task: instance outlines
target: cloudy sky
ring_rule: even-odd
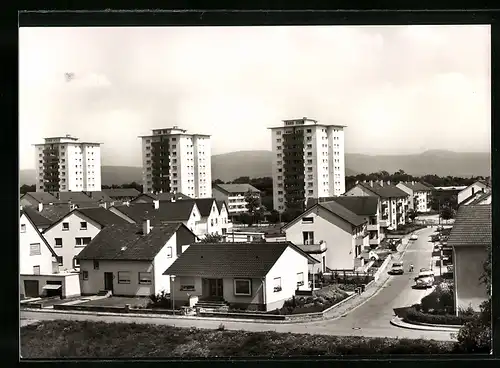
[[[20,158],[21,169],[34,168],[33,143],[41,143],[45,137],[69,134],[87,140],[103,142],[103,165],[140,166],[141,143],[137,136],[147,134],[153,129],[177,125],[191,132],[212,134],[213,154],[242,150],[266,150],[271,148],[270,132],[266,127],[278,125],[282,119],[310,117],[325,123],[346,125],[346,152],[373,154],[419,153],[433,148],[460,151],[490,151],[490,31],[489,26],[395,26],[391,27],[231,27],[127,28],[20,28],[19,80]],[[76,77],[68,83],[64,75],[70,71]]]

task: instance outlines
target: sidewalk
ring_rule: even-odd
[[[415,324],[406,322],[402,319],[398,317],[396,317],[391,320],[391,324],[397,327],[415,330],[428,331],[438,331],[443,332],[458,333],[460,329],[459,327],[449,327],[431,326]]]

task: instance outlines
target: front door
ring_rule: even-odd
[[[24,280],[25,297],[39,297],[39,281],[37,280]]]
[[[105,290],[113,292],[113,273],[111,272],[104,272],[104,288]]]
[[[223,296],[223,290],[222,279],[210,279],[208,280],[209,286],[209,297],[216,298],[222,298]]]

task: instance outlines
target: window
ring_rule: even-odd
[[[119,271],[118,274],[118,283],[121,284],[130,284],[131,280],[130,276],[130,272],[126,271]]]
[[[246,296],[250,296],[251,294],[251,280],[245,279],[234,279],[234,295],[238,296],[239,295]]]
[[[88,271],[82,271],[82,279],[84,280],[88,280]]]
[[[37,266],[33,266],[33,274],[36,275],[40,275],[40,267],[38,264]]]
[[[91,241],[91,237],[78,237],[76,238],[75,239],[75,246],[84,246],[88,245]]]
[[[276,277],[278,278],[274,278],[273,283],[274,288],[274,292],[280,292],[282,290],[281,281],[281,277]]]
[[[139,284],[145,284],[149,285],[152,283],[151,274],[150,272],[139,272],[138,276],[139,278]]]
[[[62,230],[64,231],[68,231],[69,229],[69,223],[67,222],[63,222],[62,225]]]
[[[80,266],[80,263],[78,259],[76,258],[74,258],[73,261],[73,268],[76,268]]]
[[[297,274],[297,287],[303,286],[304,284],[304,273],[302,272],[298,273]]]
[[[61,256],[57,256],[56,258],[59,266],[63,266],[63,257]]]
[[[306,132],[308,133],[312,133],[312,129],[307,129]]]
[[[195,291],[195,282],[194,277],[181,277],[180,281],[181,285],[180,287],[180,291]]]
[[[303,234],[303,244],[308,245],[314,244],[314,232],[310,231],[304,231]]]
[[[99,270],[99,261],[95,260],[93,262],[93,266],[95,270]]]
[[[21,233],[25,233],[26,231],[26,224],[21,224],[20,227],[20,231]]]
[[[312,223],[314,222],[314,218],[312,217],[303,217],[302,220],[303,223]]]
[[[167,258],[172,258],[172,247],[167,247],[166,251],[167,255]]]
[[[30,256],[40,255],[41,254],[40,243],[34,243],[30,244]]]
[[[87,230],[87,222],[83,221],[84,222],[80,222],[80,230]]]

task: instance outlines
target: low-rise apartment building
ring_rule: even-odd
[[[412,181],[408,182],[399,182],[396,186],[405,192],[409,195],[408,202],[408,208],[414,210],[419,213],[426,213],[431,211],[431,200],[432,188],[428,187],[428,186],[416,181]]]
[[[212,189],[213,197],[218,200],[223,201],[227,203],[230,216],[233,216],[248,212],[247,205],[248,204],[245,198],[249,192],[254,196],[261,197],[261,191],[249,184],[216,184]]]

